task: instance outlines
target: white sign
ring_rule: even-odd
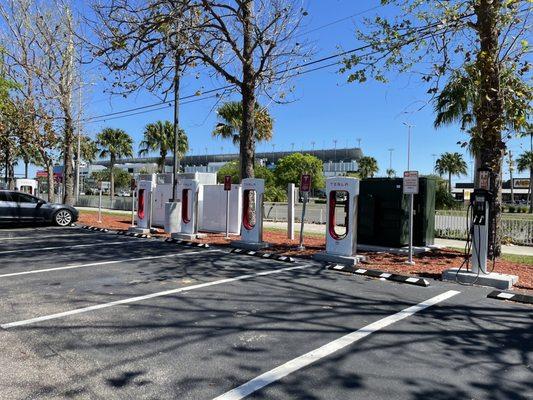
[[[418,171],[405,171],[403,177],[403,193],[406,194],[418,194],[419,190],[419,178]]]
[[[110,189],[111,185],[109,181],[100,181],[99,184],[99,188],[102,190]]]

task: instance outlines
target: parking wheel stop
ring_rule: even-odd
[[[377,270],[372,270],[356,266],[352,266],[340,264],[327,264],[326,269],[330,270],[375,278],[383,280],[388,280],[396,282],[414,285],[419,286],[426,287],[430,286],[429,281],[425,280],[427,279],[412,276],[395,274]]]
[[[496,299],[522,303],[529,304],[533,304],[533,295],[528,295],[517,293],[507,291],[503,291],[495,290],[488,294],[486,298],[491,298]]]
[[[294,263],[295,259],[291,257],[280,254],[267,252],[256,251],[252,250],[248,250],[240,248],[232,248],[231,253],[247,255],[268,259],[272,259],[280,261]]]

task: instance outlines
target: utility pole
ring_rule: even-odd
[[[77,149],[75,171],[76,180],[75,183],[75,197],[77,203],[79,199],[80,187],[80,170],[81,148],[81,124],[82,102],[82,83],[80,82],[78,93],[78,104],[79,110],[78,108],[77,127]]]
[[[294,152],[294,147],[295,143],[291,143],[291,152]]]
[[[174,70],[174,119],[173,130],[174,134],[173,153],[173,179],[172,202],[176,202],[178,198],[178,176],[180,167],[179,154],[178,155],[179,147],[179,141],[180,137],[179,128],[179,99],[180,79],[181,57],[180,51],[176,49]]]
[[[512,151],[510,150],[509,149],[508,154],[509,172],[510,176],[511,204],[514,204],[514,190],[513,177],[514,165],[512,157]]]
[[[390,154],[389,161],[389,169],[393,170],[392,169],[392,154],[394,150],[394,148],[389,148],[388,150]]]
[[[359,149],[361,149],[361,143],[362,139],[361,138],[357,138],[358,146]]]

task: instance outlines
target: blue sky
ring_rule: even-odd
[[[412,112],[428,100],[427,87],[416,78],[408,75],[390,76],[390,83],[385,84],[369,81],[364,84],[346,83],[346,76],[339,75],[335,66],[298,77],[292,82],[296,88],[295,101],[289,104],[269,106],[275,121],[273,142],[258,145],[258,151],[272,151],[272,143],[276,150],[290,150],[293,142],[295,150],[311,149],[311,142],[315,142],[315,148],[333,148],[336,139],[338,148],[357,146],[359,138],[364,154],[377,158],[380,168],[380,174],[384,174],[389,164],[389,148],[393,148],[392,167],[399,173],[407,167],[407,129],[402,122],[413,124],[412,133],[411,168],[427,174],[432,170],[434,155],[447,151],[457,151],[464,154],[470,166],[470,157],[455,143],[466,138],[456,126],[437,130],[433,128],[433,115],[431,103],[419,111]],[[182,105],[180,121],[188,135],[193,154],[205,154],[205,147],[209,153],[236,152],[236,148],[230,142],[212,138],[211,132],[216,123],[216,115],[213,110],[216,99],[208,99],[203,101]],[[84,95],[85,118],[150,104],[160,100],[148,93],[139,92],[124,99],[118,96],[111,97],[103,92],[106,86],[100,75],[107,73],[95,64],[89,67],[83,81],[93,82]],[[379,5],[379,0],[312,0],[308,2],[309,17],[304,32]],[[355,25],[361,23],[362,15],[310,33],[307,38],[316,50],[315,59],[338,52],[338,45],[347,50],[358,45],[353,33]],[[105,126],[125,129],[133,138],[136,144],[141,140],[143,128],[147,123],[161,119],[172,119],[172,106],[167,109],[133,116],[86,124],[83,130],[92,137]],[[204,91],[227,83],[220,81],[186,79],[180,92],[184,95],[195,93],[202,83]],[[508,145],[516,155],[529,147],[529,140],[513,139]],[[383,15],[392,12],[386,7],[382,7],[363,15],[369,17],[379,13]]]

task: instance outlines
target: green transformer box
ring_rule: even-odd
[[[400,247],[407,246],[409,242],[409,196],[403,194],[403,180],[399,178],[369,178],[360,181],[360,193],[358,203],[358,225],[357,242],[361,244],[394,247]],[[414,246],[425,246],[434,244],[435,212],[435,196],[437,182],[435,178],[421,177],[419,181],[419,194],[414,195],[413,240]]]

